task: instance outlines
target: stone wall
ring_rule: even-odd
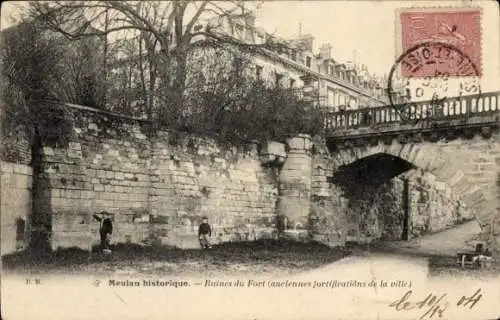
[[[452,177],[452,183],[459,179],[456,174],[460,171],[467,183],[462,188],[466,190],[468,197],[471,197],[478,189],[482,191],[483,196],[486,201],[486,206],[477,209],[479,218],[484,223],[489,223],[492,218],[496,216],[500,221],[500,202],[497,200],[500,193],[500,184],[497,183],[500,171],[500,140],[497,132],[489,139],[485,139],[478,135],[468,140],[457,139],[446,143],[440,143],[435,147],[440,149],[446,156],[445,164],[442,170],[443,174]],[[440,181],[445,181],[444,177],[440,177]],[[472,204],[474,201],[467,201]]]
[[[375,188],[368,187],[361,193],[365,196],[350,200],[355,203],[351,212],[360,214],[359,227],[361,238],[370,239],[403,240],[404,223],[408,223],[408,238],[413,238],[435,232],[441,231],[474,218],[471,210],[452,191],[450,187],[439,181],[432,174],[416,169],[407,172]],[[408,189],[404,189],[405,179],[408,184]],[[405,221],[405,211],[408,215],[408,222]]]
[[[148,228],[146,224],[133,222],[139,217],[148,214],[148,198],[150,179],[148,168],[149,150],[149,142],[146,136],[141,130],[140,123],[136,121],[119,119],[113,116],[94,112],[86,109],[69,109],[67,117],[72,120],[72,132],[62,141],[53,145],[44,145],[41,172],[37,182],[37,192],[35,196],[35,210],[34,219],[37,225],[49,227],[51,234],[51,244],[53,249],[60,247],[74,247],[87,248],[98,241],[99,224],[90,214],[105,210],[113,214],[115,227],[114,238],[117,242],[133,241],[138,242],[148,238]]]
[[[376,239],[401,240],[403,235],[405,211],[408,211],[408,237],[412,238],[446,229],[455,225],[474,218],[472,210],[453,192],[451,187],[440,181],[437,181],[435,176],[420,169],[414,169],[406,172],[380,185],[363,184],[349,190],[345,189],[342,185],[333,180],[334,172],[339,171],[334,160],[335,154],[328,152],[323,141],[316,139],[314,147],[312,178],[310,227],[313,234],[313,239],[331,245],[342,245],[347,241],[369,242]],[[405,180],[409,182],[405,191]]]
[[[220,242],[275,237],[275,205],[277,197],[276,170],[261,166],[256,144],[243,144],[239,146],[217,143],[210,139],[175,133],[160,132],[152,138],[147,136],[147,122],[134,119],[127,119],[81,107],[74,106],[66,111],[72,130],[61,141],[44,145],[41,170],[36,186],[34,222],[38,228],[44,228],[51,233],[50,244],[53,250],[62,247],[78,247],[86,249],[98,242],[99,223],[91,217],[92,213],[106,211],[112,214],[114,227],[113,242],[159,243],[184,247],[199,247],[197,240],[197,228],[203,216],[207,216],[213,228],[213,242]]]
[[[29,231],[28,227],[32,206],[31,192],[32,182],[32,170],[28,165],[12,163],[1,161],[0,166],[1,171],[0,184],[1,240],[1,254],[14,252],[18,249],[24,248],[27,243]]]
[[[333,246],[343,245],[356,226],[347,212],[349,203],[348,198],[344,196],[343,190],[331,181],[331,177],[336,169],[333,164],[332,156],[327,149],[324,141],[315,139],[314,144],[311,192],[311,203],[310,226],[314,240]]]
[[[154,180],[152,187],[151,203],[153,220],[151,225],[155,238],[163,243],[179,245],[183,247],[198,247],[197,236],[197,228],[203,216],[207,216],[212,226],[214,243],[233,241],[244,241],[275,237],[275,206],[277,198],[277,190],[276,173],[274,169],[261,166],[256,144],[244,144],[239,146],[217,143],[210,139],[202,139],[198,137],[165,132],[159,134],[153,144],[153,155],[151,159],[151,168]]]
[[[336,150],[334,161],[336,165],[348,165],[360,159],[364,159],[377,154],[386,154],[404,160],[421,169],[434,175],[440,181],[444,183],[452,189],[451,193],[459,196],[462,201],[467,204],[482,227],[482,240],[488,242],[496,240],[496,250],[500,250],[500,185],[499,181],[500,147],[497,130],[492,131],[487,128],[483,128],[480,133],[465,137],[446,137],[437,141],[426,141],[420,136],[410,143],[402,143],[396,139],[389,141],[374,141],[375,143],[352,146]]]
[[[410,201],[411,233],[414,237],[427,233],[440,231],[446,229],[474,218],[472,212],[463,201],[453,192],[451,188],[441,181],[437,181],[434,175],[426,173],[421,170],[413,170],[405,174],[409,180]],[[401,179],[398,184],[402,184]]]
[[[299,135],[296,137],[290,138],[287,142],[288,148],[287,157],[279,173],[279,197],[277,205],[276,212],[280,220],[280,224],[279,229],[294,238],[309,238],[308,222],[311,208],[310,204],[312,181],[312,157],[311,153],[312,149],[311,137],[307,135]]]

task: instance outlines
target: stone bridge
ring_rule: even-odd
[[[388,180],[412,168],[419,168],[434,175],[436,179],[447,184],[457,196],[469,206],[485,233],[490,238],[494,230],[500,231],[498,224],[500,220],[500,173],[498,169],[500,165],[499,122],[500,114],[499,98],[500,92],[490,92],[476,95],[448,98],[438,105],[431,101],[426,101],[393,107],[389,106],[332,113],[326,120],[327,138],[326,142],[336,169],[333,179],[341,184],[349,183],[357,176],[364,175],[366,183],[375,183],[373,179]]]

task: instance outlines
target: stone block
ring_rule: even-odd
[[[23,175],[31,175],[32,173],[32,169],[30,166],[21,164],[15,164],[13,168],[15,173],[17,173]]]
[[[261,155],[265,156],[266,155],[272,155],[277,156],[286,157],[285,144],[279,142],[273,141],[267,141],[262,147],[261,151]]]
[[[97,174],[97,177],[100,178],[106,178],[106,171],[104,170],[96,170]]]
[[[9,162],[1,161],[0,162],[0,167],[3,177],[3,174],[12,173],[14,172],[14,164]]]
[[[22,189],[28,189],[30,186],[28,182],[28,176],[20,174],[15,174],[14,176],[15,184],[15,188]]]

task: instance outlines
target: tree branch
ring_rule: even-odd
[[[197,22],[201,15],[204,11],[206,7],[209,3],[209,1],[203,1],[202,3],[193,17],[189,22],[186,27],[185,32],[184,34],[186,35],[190,33],[195,23]]]

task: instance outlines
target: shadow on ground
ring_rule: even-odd
[[[315,268],[334,262],[348,255],[349,251],[343,248],[331,248],[319,243],[303,243],[285,240],[261,240],[253,242],[231,243],[217,245],[208,250],[186,249],[180,249],[169,247],[142,246],[131,244],[120,244],[113,247],[112,255],[104,255],[95,249],[91,252],[76,248],[64,249],[43,255],[26,252],[20,252],[2,257],[3,270],[8,272],[49,273],[90,273],[111,274],[115,273],[132,274],[193,274],[218,272],[229,273],[249,272],[258,273],[293,273]]]

